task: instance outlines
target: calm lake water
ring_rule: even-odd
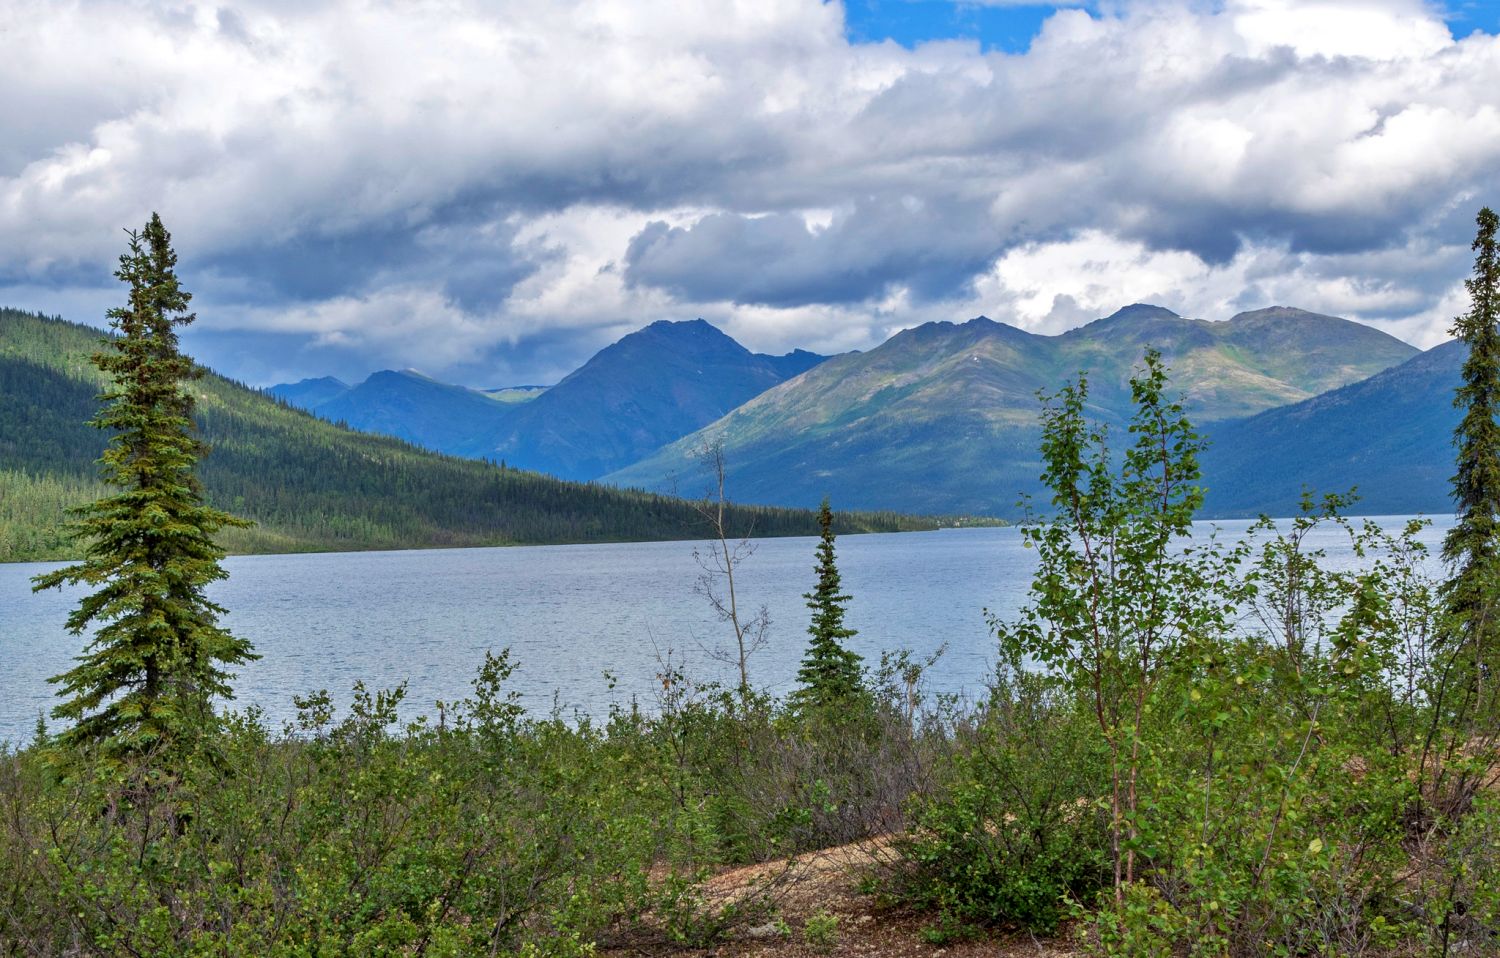
[[[713,654],[729,648],[734,638],[694,589],[699,573],[692,542],[232,557],[226,563],[231,578],[213,588],[213,597],[230,610],[226,625],[253,642],[262,659],[241,669],[236,684],[239,705],[256,704],[276,723],[292,715],[292,696],[327,687],[343,703],[356,680],[376,689],[408,682],[409,715],[464,696],[485,651],[509,647],[519,668],[512,683],[532,710],[576,709],[597,715],[636,696],[649,708],[661,657],[669,654],[698,679],[729,679],[733,670]],[[983,610],[1009,616],[1023,603],[1034,561],[1015,528],[846,536],[838,541],[839,563],[850,602],[847,623],[860,632],[850,644],[873,665],[882,651],[905,648],[920,656],[948,647],[929,674],[932,691],[978,691],[994,663],[993,643]],[[55,698],[46,678],[66,670],[85,642],[62,627],[79,592],[30,593],[29,579],[55,564],[0,564],[0,740],[23,740]],[[751,661],[752,681],[781,693],[791,688],[806,638],[807,611],[800,595],[813,587],[813,538],[762,539],[736,575],[740,602],[751,607],[768,606],[772,624],[767,644]],[[1452,519],[1440,518],[1423,537],[1435,548]],[[1352,562],[1346,543],[1325,535],[1330,554]],[[1249,522],[1217,522],[1222,534],[1241,535]],[[1405,520],[1386,516],[1380,524],[1396,528]],[[611,690],[605,672],[618,679]]]

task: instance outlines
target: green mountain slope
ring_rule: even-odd
[[[964,324],[932,323],[904,331],[868,353],[836,357],[794,380],[771,389],[700,431],[606,477],[606,481],[652,489],[693,488],[699,481],[689,453],[707,437],[723,437],[734,486],[750,501],[812,506],[825,494],[850,507],[1014,516],[1020,495],[1038,491],[1037,391],[1050,391],[1082,369],[1089,373],[1091,412],[1106,422],[1120,423],[1129,411],[1128,379],[1147,345],[1162,349],[1194,421],[1207,424],[1294,403],[1397,364],[1417,353],[1413,347],[1362,324],[1292,309],[1259,310],[1219,322],[1186,319],[1160,307],[1138,305],[1057,336],[1038,336],[981,317]]]
[[[1295,512],[1304,487],[1319,495],[1358,488],[1360,512],[1371,514],[1452,513],[1450,479],[1454,469],[1453,433],[1460,416],[1452,403],[1466,349],[1452,340],[1367,379],[1287,407],[1267,411],[1256,416],[1214,425],[1209,431],[1212,442],[1203,459],[1207,487],[1206,510],[1220,516],[1286,515]]]
[[[662,496],[560,481],[544,476],[425,452],[396,439],[354,432],[292,409],[273,398],[209,373],[195,384],[200,430],[213,452],[202,462],[202,478],[211,503],[258,521],[257,529],[227,533],[225,543],[237,552],[396,548],[699,537],[703,526],[690,503]],[[95,464],[106,435],[83,424],[96,412],[101,379],[88,360],[102,335],[93,328],[0,308],[0,561],[69,557],[77,550],[60,532],[66,509],[101,493]],[[734,525],[761,535],[816,534],[815,516],[803,511],[746,508],[733,511]],[[847,532],[931,526],[901,517],[845,514],[840,519]]]

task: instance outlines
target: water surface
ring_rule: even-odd
[[[578,709],[596,715],[635,696],[650,708],[662,657],[670,654],[696,678],[730,681],[734,669],[719,657],[733,645],[733,635],[694,590],[700,571],[691,541],[650,543],[232,557],[225,562],[231,576],[210,594],[230,610],[225,622],[235,633],[251,640],[262,659],[242,668],[235,683],[239,704],[257,704],[276,723],[292,715],[292,696],[327,687],[343,702],[355,680],[375,689],[408,682],[411,713],[463,697],[485,651],[509,647],[519,668],[512,683],[530,709]],[[846,536],[838,540],[839,565],[850,601],[846,624],[860,632],[849,644],[873,665],[882,651],[905,648],[922,657],[947,648],[929,674],[932,691],[977,692],[993,666],[994,646],[984,609],[1008,617],[1024,600],[1035,558],[1015,528]],[[29,579],[56,564],[0,564],[0,740],[17,741],[30,733],[38,714],[56,704],[47,677],[66,670],[85,642],[63,628],[80,591],[30,593]],[[802,594],[814,587],[814,538],[761,539],[736,573],[741,606],[768,606],[772,624],[767,644],[751,661],[752,682],[779,693],[791,689],[805,643],[808,612]],[[1332,533],[1323,538],[1340,561],[1351,561],[1347,548]],[[1443,520],[1423,537],[1435,545],[1452,520]],[[1248,522],[1217,523],[1225,535],[1240,535]]]

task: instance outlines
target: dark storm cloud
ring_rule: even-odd
[[[662,287],[689,301],[729,300],[738,303],[784,307],[823,303],[855,303],[881,297],[895,285],[907,286],[922,300],[950,297],[991,262],[1001,246],[998,232],[980,204],[952,198],[923,200],[912,197],[869,197],[858,203],[850,213],[836,213],[827,228],[810,228],[802,215],[783,214],[753,217],[724,213],[708,215],[689,228],[673,228],[658,220],[632,239],[626,253],[628,281]]]
[[[282,241],[226,248],[200,260],[204,270],[235,278],[244,288],[249,303],[268,304],[333,297],[362,289],[376,277],[392,269],[411,269],[420,251],[415,234],[406,229],[385,227],[332,236],[299,233]]]
[[[419,228],[393,218],[339,234],[296,233],[283,240],[227,248],[193,263],[201,271],[234,280],[246,304],[263,306],[316,300],[361,293],[386,284],[438,281],[444,294],[467,311],[494,309],[507,299],[516,285],[554,254],[544,249],[516,247],[516,226],[503,220],[490,203],[481,208],[491,217],[480,216],[475,208],[453,205],[429,216],[428,222]]]

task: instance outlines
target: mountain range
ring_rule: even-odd
[[[1129,379],[1147,347],[1160,348],[1189,417],[1216,439],[1222,424],[1300,402],[1369,377],[1418,355],[1415,348],[1369,326],[1282,306],[1245,313],[1221,322],[1187,319],[1160,307],[1138,304],[1056,336],[1037,335],[981,317],[962,324],[930,323],[903,331],[870,352],[840,356],[762,394],[719,420],[606,477],[606,481],[649,489],[696,488],[702,481],[693,451],[714,438],[723,442],[732,488],[746,501],[810,504],[828,493],[844,505],[878,508],[900,507],[945,514],[1019,515],[1021,495],[1039,495],[1039,396],[1086,371],[1091,415],[1118,428],[1130,417]],[[1224,477],[1233,481],[1213,502],[1226,513],[1249,509],[1252,500],[1277,509],[1296,506],[1296,499],[1260,497],[1254,476]],[[1255,470],[1256,454],[1248,451],[1241,460],[1222,455],[1206,482],[1212,489],[1223,469]],[[1247,450],[1254,449],[1258,434],[1254,426],[1224,433]]]
[[[290,404],[359,430],[396,436],[438,452],[498,461],[568,479],[591,480],[637,461],[663,445],[716,420],[758,394],[821,363],[826,357],[800,350],[779,357],[754,353],[702,319],[685,322],[658,321],[608,346],[554,386],[482,391],[438,382],[412,370],[378,372],[354,388],[328,377],[272,387],[269,392]]]
[[[1086,372],[1090,413],[1120,434],[1130,414],[1129,378],[1147,347],[1161,349],[1188,414],[1211,442],[1203,458],[1207,516],[1293,512],[1305,487],[1320,493],[1359,488],[1365,512],[1432,512],[1446,509],[1454,415],[1451,399],[1463,348],[1451,342],[1425,353],[1370,326],[1283,306],[1254,310],[1220,321],[1187,318],[1157,306],[1137,304],[1059,335],[1039,335],[981,317],[962,323],[927,323],[901,331],[873,350],[828,358],[799,350],[781,357],[753,353],[706,322],[656,322],[610,345],[556,385],[479,390],[439,382],[412,370],[379,372],[354,387],[326,377],[271,389],[282,402],[314,409],[319,417],[457,455],[660,494],[701,492],[706,479],[694,455],[706,442],[723,442],[731,497],[744,502],[809,508],[825,495],[844,508],[944,515],[1020,516],[1022,497],[1039,493],[1039,396]]]
[[[224,544],[238,552],[265,552],[696,538],[704,536],[703,519],[692,503],[660,495],[558,480],[541,474],[430,452],[395,438],[353,431],[288,407],[285,402],[208,372],[191,384],[199,433],[211,449],[199,469],[208,501],[258,523],[250,530],[226,530]],[[105,335],[97,329],[35,314],[0,308],[0,562],[75,557],[80,550],[66,535],[66,511],[103,493],[97,462],[108,436],[86,424],[96,414],[103,378],[88,360]],[[742,507],[731,510],[733,529],[765,535],[814,535],[817,516],[805,510]],[[837,519],[847,532],[934,527],[926,520],[841,513]],[[417,394],[435,385],[443,396],[455,388],[427,382]]]

